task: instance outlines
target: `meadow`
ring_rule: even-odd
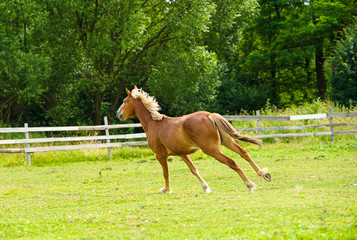
[[[235,172],[199,151],[191,156],[201,175],[213,190],[210,194],[204,194],[200,184],[182,160],[173,156],[169,164],[172,194],[158,194],[159,190],[164,184],[161,167],[148,147],[128,147],[112,149],[113,158],[109,159],[106,149],[46,152],[32,154],[32,167],[27,167],[25,154],[0,154],[0,239],[183,239],[357,239],[357,135],[335,135],[335,142],[331,142],[329,136],[273,139],[264,139],[263,149],[247,143],[239,143],[246,149],[261,168],[267,167],[272,176],[272,182],[267,182],[257,176],[249,164],[234,153],[224,148],[223,152],[234,158],[249,178],[258,185],[253,194],[248,194],[245,185]],[[261,111],[261,115],[293,115],[319,113],[328,113],[330,102],[316,101],[302,107],[292,107],[283,111],[268,105]],[[312,125],[329,123],[327,118],[297,122],[261,122],[262,126],[273,126],[307,124]],[[234,122],[235,127],[255,127],[256,122]],[[334,106],[334,112],[357,111],[356,107],[347,109],[342,106]],[[334,123],[356,122],[356,118],[335,118]],[[11,136],[0,136],[0,138],[20,138],[24,136],[15,134]],[[330,131],[326,128],[318,131]],[[346,129],[356,129],[352,126]]]
[[[200,152],[195,153],[192,158],[201,175],[213,190],[210,194],[204,194],[200,184],[180,158],[174,157],[169,164],[172,194],[158,194],[159,190],[164,184],[161,167],[147,147],[130,147],[113,149],[113,158],[109,161],[106,151],[97,149],[81,151],[37,153],[32,156],[33,167],[26,167],[24,154],[0,155],[0,239],[179,239],[357,239],[357,137],[353,135],[344,136],[338,135],[334,144],[327,139],[314,137],[299,141],[264,144],[263,149],[259,150],[257,146],[241,143],[260,167],[267,167],[272,176],[272,182],[267,182],[257,176],[249,164],[228,149],[223,152],[234,158],[251,180],[257,184],[257,189],[251,194],[247,193],[245,186],[237,174],[232,170]]]

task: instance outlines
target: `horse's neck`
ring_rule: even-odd
[[[135,111],[137,116],[140,121],[143,128],[145,132],[147,132],[149,124],[155,121],[152,118],[151,114],[146,108],[140,100],[136,100],[138,101],[135,101]]]

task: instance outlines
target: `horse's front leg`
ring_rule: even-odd
[[[167,158],[169,157],[165,154],[166,155],[157,154],[156,157],[160,164],[161,164],[163,171],[163,173],[165,181],[165,187],[159,190],[161,191],[158,192],[162,193],[171,192],[170,188],[169,175],[168,167],[168,163]]]
[[[197,177],[201,184],[203,188],[203,192],[206,193],[210,193],[211,191],[211,190],[207,183],[203,180],[194,164],[193,163],[191,159],[188,155],[184,155],[180,156],[188,166],[191,172]]]

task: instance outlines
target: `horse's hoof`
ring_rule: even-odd
[[[167,191],[170,195],[171,192],[169,188],[168,190],[165,186],[164,188],[160,189],[159,193],[167,193]]]
[[[267,181],[270,182],[271,180],[271,175],[269,173],[265,173],[261,176]]]
[[[256,189],[256,184],[255,184],[252,182],[251,182],[247,184],[247,192],[249,193],[253,193],[253,190]]]
[[[207,188],[203,189],[203,192],[208,194],[209,192],[210,194],[211,190],[208,186]]]

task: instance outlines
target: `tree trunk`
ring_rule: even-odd
[[[99,90],[96,90],[94,93],[94,107],[95,107],[94,111],[94,115],[93,119],[94,125],[100,125],[101,123],[101,109],[102,99],[101,94]]]
[[[316,39],[315,46],[315,66],[317,85],[319,97],[325,98],[326,90],[326,84],[327,82],[324,71],[324,61],[325,61],[323,49],[324,37]],[[318,24],[317,23],[316,17],[312,7],[311,16],[311,18],[314,25]],[[311,2],[311,6],[313,7],[313,2]]]
[[[272,88],[273,90],[271,94],[272,98],[271,101],[274,105],[278,105],[279,103],[279,85],[277,81],[276,75],[276,71],[275,54],[272,54],[270,57],[270,72],[272,83]]]
[[[320,39],[318,43],[315,46],[315,57],[316,75],[317,85],[319,97],[325,98],[327,82],[326,77],[324,71],[324,61],[325,61],[323,49],[323,39]]]

